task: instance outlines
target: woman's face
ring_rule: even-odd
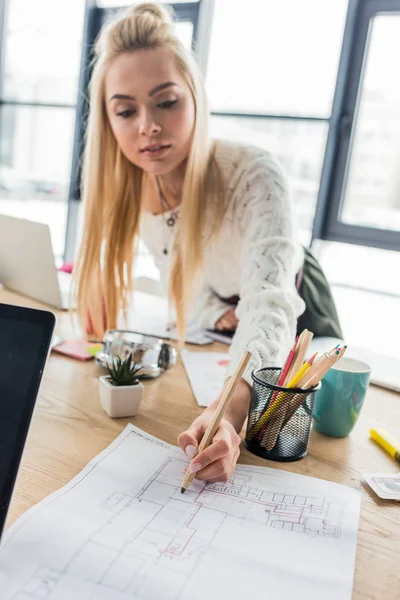
[[[114,60],[108,69],[105,80],[105,100],[108,117],[112,130],[122,152],[129,161],[151,174],[162,175],[172,172],[187,158],[191,144],[195,121],[195,108],[193,98],[188,85],[177,69],[174,59],[165,49],[154,49],[122,54]]]

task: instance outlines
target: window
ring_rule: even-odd
[[[50,0],[9,0],[7,4],[4,41],[4,77],[1,87],[3,95],[0,99],[0,211],[14,216],[36,220],[49,224],[56,256],[61,259],[64,251],[67,209],[75,120],[85,0],[54,1]]]
[[[400,26],[400,0],[352,0],[347,17],[332,118],[327,139],[327,158],[324,162],[313,235],[317,239],[330,240],[396,251],[400,250],[400,208],[399,201],[400,187],[399,178],[400,88],[397,73],[397,58],[400,48],[399,40]]]
[[[355,129],[353,147],[349,163],[349,174],[344,196],[340,218],[345,223],[400,231],[400,79],[394,75],[398,68],[397,64],[400,53],[400,14],[377,15],[372,22],[369,49],[366,59],[365,73],[361,91],[358,118]]]
[[[282,0],[278,3],[274,0],[247,0],[245,10],[241,0],[217,0],[214,10],[206,84],[213,116],[211,131],[213,135],[263,147],[274,154],[288,173],[300,230],[299,236],[304,245],[310,242],[335,83],[348,0]]]
[[[5,54],[3,92],[4,99],[28,102],[65,103],[75,104],[76,100],[81,47],[81,40],[84,12],[84,0],[63,1],[45,0],[11,0],[8,5],[4,50]]]
[[[0,140],[0,211],[18,217],[36,220],[49,224],[51,230],[54,250],[57,256],[63,256],[67,202],[75,118],[75,109],[6,105],[1,109],[0,129],[2,133]]]
[[[266,114],[309,115],[328,118],[330,114],[348,0],[246,0],[217,0],[215,4],[208,64],[207,85],[212,111],[242,112]]]
[[[328,126],[326,122],[289,121],[285,120],[256,118],[213,116],[211,124],[211,132],[214,137],[233,140],[259,146],[271,152],[280,163],[289,177],[290,188],[299,229],[298,234],[300,240],[304,245],[309,243],[317,199],[319,184]]]

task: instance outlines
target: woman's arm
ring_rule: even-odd
[[[226,415],[210,447],[195,458],[189,466],[196,468],[196,477],[210,481],[227,480],[233,471],[240,452],[240,439],[238,434],[247,416],[251,391],[251,374],[254,369],[263,366],[280,366],[294,339],[298,316],[304,311],[304,304],[298,295],[295,286],[295,277],[301,256],[300,247],[295,243],[291,208],[285,179],[280,169],[268,154],[260,152],[259,156],[252,160],[243,174],[240,187],[234,192],[238,200],[237,217],[243,225],[242,275],[240,291],[240,301],[236,310],[239,323],[230,348],[231,360],[227,375],[232,374],[245,347],[251,352],[252,357]],[[179,436],[178,443],[191,459],[195,456],[198,445],[215,409],[217,400],[197,418],[188,430]]]
[[[292,209],[289,197],[287,181],[280,167],[268,153],[260,151],[260,155],[250,160],[241,178],[241,189],[235,192],[244,194],[238,200],[236,217],[243,226],[242,261],[242,269],[240,291],[240,299],[236,311],[239,323],[230,348],[231,361],[227,373],[231,375],[245,347],[251,352],[252,357],[243,377],[251,385],[251,374],[254,369],[269,366],[280,367],[295,337],[298,316],[304,311],[304,303],[298,294],[295,285],[295,277],[303,259],[303,250],[295,239]]]

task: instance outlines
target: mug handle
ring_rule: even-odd
[[[307,405],[307,398],[306,398],[301,406],[302,406],[306,413],[313,419],[318,422],[320,421],[320,420]]]

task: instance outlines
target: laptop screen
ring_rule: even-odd
[[[7,513],[22,453],[47,356],[55,321],[54,316],[49,312],[0,304],[0,536],[2,531]]]

